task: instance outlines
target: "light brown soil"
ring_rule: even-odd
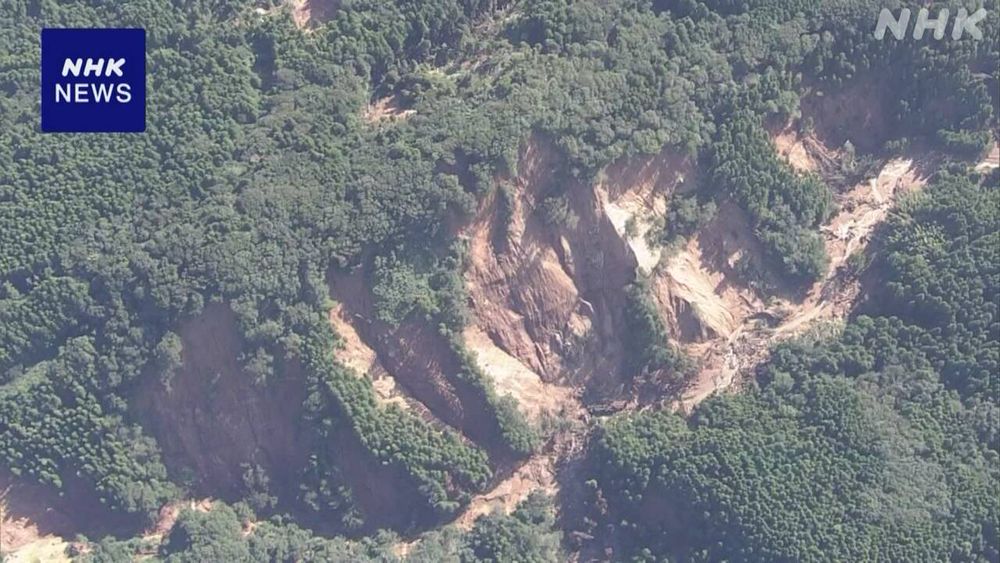
[[[461,360],[444,336],[435,327],[421,319],[407,319],[396,328],[374,318],[372,304],[362,267],[351,272],[331,275],[330,283],[332,296],[343,305],[342,313],[333,316],[335,329],[342,329],[354,342],[352,355],[363,364],[368,361],[370,351],[374,352],[376,371],[370,375],[376,380],[389,379],[381,384],[392,389],[382,400],[402,400],[410,410],[431,424],[451,427],[492,454],[499,454],[501,449],[497,424],[482,394],[457,377],[461,370]],[[342,320],[348,318],[350,327],[343,327]]]
[[[793,126],[788,126],[772,137],[776,150],[780,156],[786,160],[793,169],[802,172],[816,172],[820,167],[806,148],[797,130]]]
[[[4,468],[0,468],[0,553],[11,556],[13,561],[63,561],[61,554],[67,543],[79,533],[100,537],[113,533],[129,534],[133,532],[131,519],[110,513],[93,493],[90,487],[73,479],[67,479],[62,494],[54,488],[16,477]]]
[[[509,514],[525,499],[533,492],[538,491],[554,496],[559,491],[552,459],[548,456],[534,456],[520,467],[509,477],[484,494],[476,496],[456,520],[454,524],[463,529],[470,529],[479,517],[498,511]]]
[[[698,342],[718,337],[727,338],[756,310],[762,307],[760,298],[751,290],[734,282],[737,277],[733,271],[735,264],[745,255],[760,256],[762,251],[743,213],[733,203],[724,203],[719,208],[716,217],[654,273],[652,284],[654,295],[664,320],[675,340],[683,342]]]
[[[556,495],[560,490],[557,475],[563,462],[582,451],[590,416],[573,388],[615,387],[614,373],[620,373],[623,289],[633,279],[636,268],[652,270],[659,261],[659,249],[650,246],[643,235],[665,212],[665,196],[682,185],[691,168],[691,162],[668,151],[654,156],[613,165],[594,186],[573,185],[568,188],[571,205],[580,220],[575,228],[554,228],[541,222],[534,210],[545,196],[557,165],[553,150],[540,138],[532,138],[522,149],[518,176],[514,180],[509,225],[499,222],[496,199],[488,200],[464,233],[470,240],[470,266],[466,276],[476,323],[465,332],[466,341],[487,373],[494,378],[499,393],[511,392],[526,412],[556,425],[544,448],[490,490],[474,498],[455,523],[468,529],[478,517],[498,509],[509,513],[534,490]],[[637,229],[630,233],[625,226],[634,216]]]
[[[602,174],[595,191],[598,201],[619,237],[627,243],[637,263],[639,271],[644,275],[649,274],[659,264],[662,249],[651,244],[647,236],[651,229],[662,220],[666,213],[667,195],[682,188],[693,173],[690,160],[666,150],[655,156],[611,165]]]
[[[494,344],[486,334],[477,326],[470,326],[462,333],[466,346],[475,353],[477,363],[492,380],[499,395],[509,394],[517,400],[519,407],[531,420],[538,422],[545,416],[559,416],[563,409],[577,400],[572,388],[544,382],[541,377],[515,358]]]
[[[822,178],[838,171],[838,163],[844,156],[841,147],[829,147],[822,142],[815,131],[804,133],[800,131],[801,127],[800,122],[794,120],[771,132],[771,138],[777,153],[795,170],[801,173],[818,173]]]
[[[484,203],[480,212],[463,234],[469,238],[469,267],[465,277],[471,306],[478,325],[497,346],[549,380],[557,378],[562,368],[561,350],[568,334],[581,338],[592,326],[592,312],[581,303],[582,298],[573,278],[575,265],[571,254],[561,259],[569,245],[560,239],[553,240],[533,211],[543,198],[542,190],[551,181],[557,165],[552,149],[539,140],[527,143],[519,156],[520,174],[510,188],[513,192],[508,224],[503,223],[500,197],[495,194]]]
[[[51,488],[38,485],[31,485],[14,478],[8,471],[0,469],[0,553],[10,554],[20,549],[56,534],[68,534],[74,531],[72,516],[55,507],[62,504],[56,492]],[[59,506],[64,510],[70,507]]]
[[[590,417],[580,401],[570,400],[565,402],[559,416],[562,426],[555,431],[541,450],[515,468],[512,473],[489,490],[474,497],[453,523],[461,528],[470,529],[478,517],[497,511],[509,514],[533,492],[540,491],[555,497],[560,491],[559,475],[563,464],[568,460],[578,457],[587,443],[586,430],[590,424]]]
[[[293,21],[298,28],[305,30],[312,28],[328,20],[333,17],[340,5],[340,0],[286,0],[291,9]]]
[[[391,121],[404,120],[415,114],[416,110],[402,107],[395,96],[388,96],[379,99],[368,105],[364,110],[363,118],[367,123],[372,124],[384,121]]]
[[[353,316],[342,304],[337,304],[330,312],[329,316],[331,324],[335,332],[340,338],[340,343],[334,354],[340,362],[351,369],[355,374],[369,378],[372,383],[377,398],[382,404],[395,405],[403,409],[419,411],[421,407],[417,403],[382,365],[375,352],[362,338],[353,325],[358,322],[364,322],[362,318]]]
[[[988,172],[999,167],[1000,167],[1000,144],[995,143],[984,159],[976,166],[976,170],[982,172]]]
[[[730,314],[739,321],[730,332],[716,331],[720,338],[687,346],[688,352],[701,360],[701,370],[675,406],[687,411],[706,398],[733,385],[767,358],[768,352],[776,341],[795,336],[822,321],[844,319],[860,292],[859,284],[844,267],[849,257],[866,249],[874,229],[884,221],[889,211],[901,195],[920,188],[927,180],[922,167],[911,158],[898,158],[888,162],[877,177],[837,197],[840,211],[821,228],[831,263],[827,275],[811,287],[803,299],[796,302],[778,300],[767,306],[747,289],[739,291],[739,299],[731,298],[726,303],[719,294],[719,272],[704,272],[684,278],[700,289],[691,293],[693,307],[700,312],[699,320],[707,326],[727,326],[702,311],[714,311],[714,316],[728,320]],[[677,260],[691,262],[696,239],[686,251],[688,255]],[[776,319],[776,326],[769,326],[765,319]]]
[[[3,563],[68,563],[72,560],[67,554],[67,549],[71,545],[66,541],[58,537],[47,536],[22,546],[9,553],[5,552],[6,557]]]
[[[496,347],[516,359],[547,382],[558,382],[583,388],[598,396],[617,397],[631,385],[619,376],[623,350],[625,287],[635,279],[636,268],[651,269],[659,259],[659,250],[649,246],[643,235],[664,208],[664,195],[681,184],[691,164],[668,151],[642,160],[616,164],[594,185],[584,185],[560,175],[558,153],[545,139],[535,136],[522,145],[516,177],[500,181],[508,186],[509,202],[496,193],[484,201],[472,222],[461,232],[469,241],[469,265],[465,277],[476,325]],[[543,200],[562,192],[577,219],[575,225],[548,225],[538,210]],[[634,216],[635,233],[625,228]]]

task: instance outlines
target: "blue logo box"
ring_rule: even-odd
[[[145,128],[146,81],[145,76],[145,31],[141,29],[62,29],[48,28],[41,31],[41,128],[43,132],[143,132]]]

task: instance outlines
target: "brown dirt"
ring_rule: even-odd
[[[488,491],[474,497],[453,523],[461,529],[470,529],[479,517],[497,511],[509,514],[533,492],[540,491],[555,497],[560,493],[562,473],[567,462],[579,458],[587,442],[587,429],[590,425],[590,416],[579,401],[571,401],[566,404],[559,417],[563,427],[555,431],[541,450],[523,462],[506,477]]]
[[[496,347],[521,362],[545,381],[584,387],[600,396],[617,396],[626,390],[627,382],[611,375],[621,373],[624,288],[634,280],[637,266],[650,267],[658,260],[658,250],[649,247],[642,235],[655,215],[656,202],[669,189],[676,187],[689,167],[686,161],[668,152],[641,160],[611,166],[604,179],[589,187],[561,176],[557,151],[545,140],[535,135],[522,146],[516,177],[504,181],[511,195],[508,205],[496,193],[483,202],[475,218],[461,233],[470,241],[469,264],[465,277],[476,325]],[[578,219],[574,228],[549,226],[536,210],[543,200],[561,191]],[[637,232],[629,235],[624,227],[635,214]]]
[[[395,405],[403,409],[418,412],[427,411],[426,407],[411,397],[387,370],[382,365],[375,351],[367,345],[353,325],[357,322],[363,322],[362,318],[353,316],[342,304],[338,304],[330,310],[329,316],[331,324],[340,341],[335,353],[337,359],[357,375],[367,377],[372,383],[377,399],[381,403],[387,405]],[[428,410],[427,415],[434,417]]]
[[[843,157],[843,151],[839,148],[830,148],[822,142],[815,131],[803,133],[801,129],[801,120],[792,120],[777,128],[771,129],[771,138],[777,153],[796,171],[802,173],[816,173],[825,178],[839,172],[839,162]]]
[[[404,120],[415,114],[416,110],[402,107],[396,96],[388,96],[379,99],[369,104],[365,109],[363,116],[364,121],[370,124],[386,121],[393,121]]]
[[[650,244],[646,234],[666,215],[666,195],[684,187],[694,173],[690,160],[666,150],[655,156],[611,165],[602,174],[596,192],[605,213],[613,225],[618,236],[627,242],[642,274],[649,274],[658,265],[661,255],[661,249]]]
[[[870,153],[879,151],[888,139],[890,116],[889,104],[893,86],[878,76],[859,77],[849,84],[833,92],[812,91],[801,100],[802,115],[812,120],[816,137],[823,146],[838,150],[848,140],[861,152]]]
[[[64,478],[64,487],[61,492],[53,487],[16,477],[5,468],[0,467],[0,553],[12,556],[14,561],[61,560],[58,556],[72,538],[81,533],[94,537],[113,535],[127,537],[139,531],[134,518],[110,512],[100,501],[90,486],[75,478]]]
[[[734,272],[735,264],[745,255],[760,256],[762,251],[744,214],[733,203],[725,203],[719,207],[716,217],[654,273],[652,280],[653,293],[665,322],[676,341],[694,343],[718,337],[727,338],[761,305],[760,298],[748,288],[732,282],[739,277]]]
[[[776,150],[781,157],[785,159],[792,168],[801,172],[817,172],[820,166],[806,148],[796,128],[789,126],[780,131],[772,137]]]
[[[553,148],[536,136],[522,147],[517,175],[511,182],[513,193],[509,224],[502,224],[496,198],[485,201],[473,222],[462,232],[470,241],[470,266],[465,276],[476,323],[465,331],[466,342],[501,392],[511,392],[528,414],[557,425],[542,451],[522,463],[492,489],[474,498],[455,523],[468,529],[478,517],[496,510],[510,512],[533,491],[540,490],[555,496],[560,490],[558,475],[564,462],[582,451],[590,416],[577,395],[582,388],[604,387],[612,397],[624,390],[611,374],[620,373],[623,288],[633,280],[637,266],[651,271],[659,260],[659,249],[650,247],[643,235],[665,212],[665,195],[681,186],[691,171],[691,162],[668,151],[651,157],[612,165],[594,186],[568,185],[569,203],[579,218],[576,228],[554,228],[543,223],[534,211],[552,185],[558,165]],[[634,216],[637,229],[630,233],[625,226]]]
[[[453,524],[464,530],[471,529],[477,518],[498,511],[509,514],[525,499],[533,492],[540,491],[553,496],[559,491],[551,458],[547,456],[535,456],[515,470],[512,475],[498,484],[488,492],[474,498]]]
[[[462,333],[467,348],[475,353],[477,363],[486,375],[492,379],[499,395],[509,394],[517,400],[520,408],[531,420],[539,421],[546,416],[558,416],[565,407],[577,400],[573,388],[547,383],[536,373],[512,356],[494,344],[486,334],[477,326],[470,326]]]
[[[926,181],[925,167],[911,158],[897,158],[887,162],[877,177],[837,196],[840,211],[821,228],[831,263],[827,275],[812,286],[803,298],[797,301],[778,299],[766,304],[746,287],[725,298],[728,289],[720,290],[727,278],[710,265],[695,260],[699,238],[695,239],[684,252],[671,263],[700,264],[702,269],[690,268],[696,273],[683,277],[695,289],[687,294],[702,326],[725,328],[729,332],[715,329],[716,339],[687,345],[688,354],[700,359],[701,369],[675,406],[687,411],[706,398],[738,382],[766,359],[771,346],[776,342],[799,334],[821,321],[844,319],[860,292],[859,283],[844,266],[850,256],[865,251],[874,229],[884,221],[889,211],[901,195],[920,188]],[[710,227],[706,233],[719,232]],[[737,321],[735,325],[728,322],[730,318]],[[677,272],[668,267],[667,272]]]
[[[455,376],[461,371],[461,361],[446,339],[436,328],[419,319],[408,319],[395,328],[374,318],[370,295],[365,284],[364,270],[358,267],[353,272],[331,276],[330,285],[333,298],[344,305],[340,318],[350,318],[351,329],[363,345],[374,352],[377,363],[382,369],[377,375],[391,378],[393,387],[398,390],[409,408],[430,423],[440,426],[446,425],[457,430],[471,441],[483,447],[492,455],[501,455],[503,449],[498,441],[499,429],[483,396]],[[366,357],[368,352],[355,353]]]
[[[135,407],[143,416],[146,427],[163,449],[165,461],[172,472],[196,477],[196,493],[232,500],[241,496],[243,464],[255,464],[264,468],[271,479],[272,493],[283,499],[297,499],[300,468],[304,466],[311,446],[311,437],[300,427],[305,390],[298,365],[291,364],[278,379],[263,386],[255,385],[251,376],[240,368],[238,356],[243,347],[233,312],[224,304],[211,304],[198,316],[183,323],[178,332],[183,344],[182,367],[167,388],[154,378],[148,378],[138,390]],[[404,528],[410,524],[416,508],[420,506],[416,488],[398,468],[383,466],[371,455],[347,425],[339,425],[331,442],[336,449],[335,458],[359,508],[373,527]],[[322,531],[328,531],[323,522],[309,522]]]
[[[310,29],[332,18],[340,6],[340,0],[287,0],[287,4],[290,6],[293,20],[299,29]]]
[[[543,186],[551,182],[557,163],[549,147],[539,142],[528,142],[519,156],[520,174],[513,184],[514,194],[509,224],[504,226],[497,194],[487,198],[477,216],[464,233],[470,241],[470,265],[466,274],[466,283],[476,321],[493,342],[536,372],[550,380],[558,378],[563,361],[558,352],[565,342],[567,333],[581,338],[592,326],[590,309],[582,304],[580,292],[573,281],[574,267],[572,256],[561,259],[568,245],[547,235],[541,221],[531,212],[540,203]]]
[[[6,470],[0,468],[0,553],[10,554],[40,541],[61,535],[68,537],[75,533],[77,529],[71,507],[50,487],[33,484],[17,479]]]
[[[226,304],[212,303],[201,314],[182,323],[178,331],[183,344],[182,365],[168,387],[155,377],[146,377],[136,392],[133,407],[149,433],[156,438],[163,451],[164,462],[175,476],[193,472],[199,494],[235,498],[241,493],[243,464],[255,464],[265,468],[274,485],[282,483],[293,488],[297,477],[296,472],[304,463],[308,449],[307,438],[299,426],[305,393],[304,384],[297,366],[290,364],[283,372],[265,385],[255,385],[252,376],[241,368],[239,358],[243,345],[234,314]]]
[[[6,556],[4,563],[68,563],[72,560],[67,554],[67,550],[70,546],[69,542],[57,537],[49,536],[24,545],[10,553],[4,552]]]
[[[976,165],[976,170],[982,172],[988,172],[999,167],[1000,167],[1000,144],[995,143],[984,159]]]

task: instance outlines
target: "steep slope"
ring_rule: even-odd
[[[890,159],[883,165],[877,175],[834,197],[839,210],[821,228],[830,264],[826,274],[802,294],[768,298],[743,282],[733,267],[744,254],[760,255],[750,230],[738,209],[724,204],[715,219],[692,238],[681,252],[673,256],[653,276],[656,297],[665,321],[690,355],[700,360],[699,373],[675,405],[688,409],[716,391],[729,387],[765,359],[773,340],[797,335],[819,321],[842,319],[849,312],[861,289],[855,272],[848,260],[865,252],[874,230],[885,218],[898,198],[923,186],[933,165],[929,156]],[[797,138],[786,130],[777,135],[778,150],[800,170],[822,170],[821,162],[830,162],[834,153],[818,143],[814,137]]]
[[[182,347],[182,363],[168,383],[152,376],[145,378],[136,393],[134,409],[162,449],[169,468],[175,473],[192,475],[202,493],[237,497],[243,482],[243,474],[247,466],[261,466],[274,482],[293,484],[308,452],[304,433],[300,426],[305,387],[298,370],[293,365],[276,381],[266,385],[255,385],[253,377],[242,368],[239,359],[243,345],[234,314],[226,304],[209,304],[202,313],[184,323],[179,330]]]
[[[651,268],[659,260],[658,251],[647,244],[645,234],[655,214],[657,197],[680,182],[688,163],[668,152],[638,162],[616,165],[603,177],[608,179],[588,186],[563,175],[557,155],[544,139],[535,136],[522,146],[517,176],[501,182],[501,188],[483,202],[477,215],[463,232],[471,244],[466,279],[476,326],[498,347],[550,382],[562,381],[608,398],[627,390],[629,382],[620,376],[623,350],[625,287],[635,279],[637,268]],[[564,204],[563,216],[553,220],[550,208]]]

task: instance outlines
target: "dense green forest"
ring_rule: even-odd
[[[195,494],[214,495],[198,477],[170,467],[135,396],[148,382],[170,381],[183,356],[178,331],[213,303],[224,303],[237,318],[243,371],[265,395],[286,380],[302,382],[301,431],[310,451],[273,503],[268,489],[220,495],[237,509],[186,514],[156,553],[167,560],[353,560],[382,558],[389,539],[323,540],[308,529],[360,537],[386,527],[410,534],[434,528],[544,442],[544,436],[481,371],[456,337],[468,321],[461,246],[452,227],[517,170],[518,149],[532,133],[551,139],[566,163],[566,186],[587,186],[612,162],[670,147],[695,159],[703,172],[688,226],[665,225],[663,240],[690,235],[712,202],[733,201],[746,212],[773,275],[800,286],[821,276],[828,265],[817,227],[832,211],[831,188],[817,177],[796,175],[770,148],[767,126],[800,116],[803,96],[876,80],[887,111],[885,133],[860,151],[876,154],[911,143],[927,143],[957,159],[979,156],[997,128],[1000,73],[995,2],[984,23],[985,40],[878,42],[870,34],[878,6],[866,1],[566,0],[345,0],[308,30],[298,29],[281,0],[8,0],[0,4],[0,259],[0,469],[71,495],[83,490],[111,513],[130,516],[141,530],[165,503]],[[638,558],[721,559],[998,559],[997,473],[997,179],[980,182],[957,167],[893,217],[869,272],[886,281],[841,333],[781,346],[751,393],[709,401],[688,420],[662,412],[611,421],[593,446],[594,495],[604,495],[608,510],[591,517],[614,530],[606,543]],[[336,336],[328,323],[330,281],[361,268],[378,322],[394,327],[413,322],[435,327],[462,365],[448,379],[469,389],[490,424],[479,442],[378,401],[370,383],[335,361]],[[42,135],[38,128],[39,30],[44,27],[145,27],[147,34],[148,129],[142,135]],[[433,531],[410,558],[538,561],[560,559],[550,506],[535,498],[512,515],[482,518],[470,532]],[[626,373],[637,374],[667,366],[682,374],[693,368],[672,346],[638,279],[629,292]],[[357,464],[375,468],[406,506],[389,515],[372,509]],[[372,123],[363,116],[368,104],[389,96],[412,117]],[[88,557],[113,562],[142,546],[108,539]],[[253,504],[259,524],[245,540],[241,500]]]
[[[464,532],[451,526],[425,535],[419,543],[404,553],[394,549],[399,538],[386,531],[360,541],[322,538],[280,518],[254,524],[252,535],[243,534],[253,513],[246,505],[218,506],[207,512],[184,511],[169,535],[158,545],[150,545],[141,539],[123,540],[107,539],[91,544],[88,551],[78,554],[84,563],[121,563],[134,560],[137,554],[144,554],[166,562],[242,561],[255,562],[460,563],[514,561],[537,562],[561,560],[560,533],[555,530],[555,512],[550,498],[533,493],[509,515],[495,513],[481,517],[470,530]]]

